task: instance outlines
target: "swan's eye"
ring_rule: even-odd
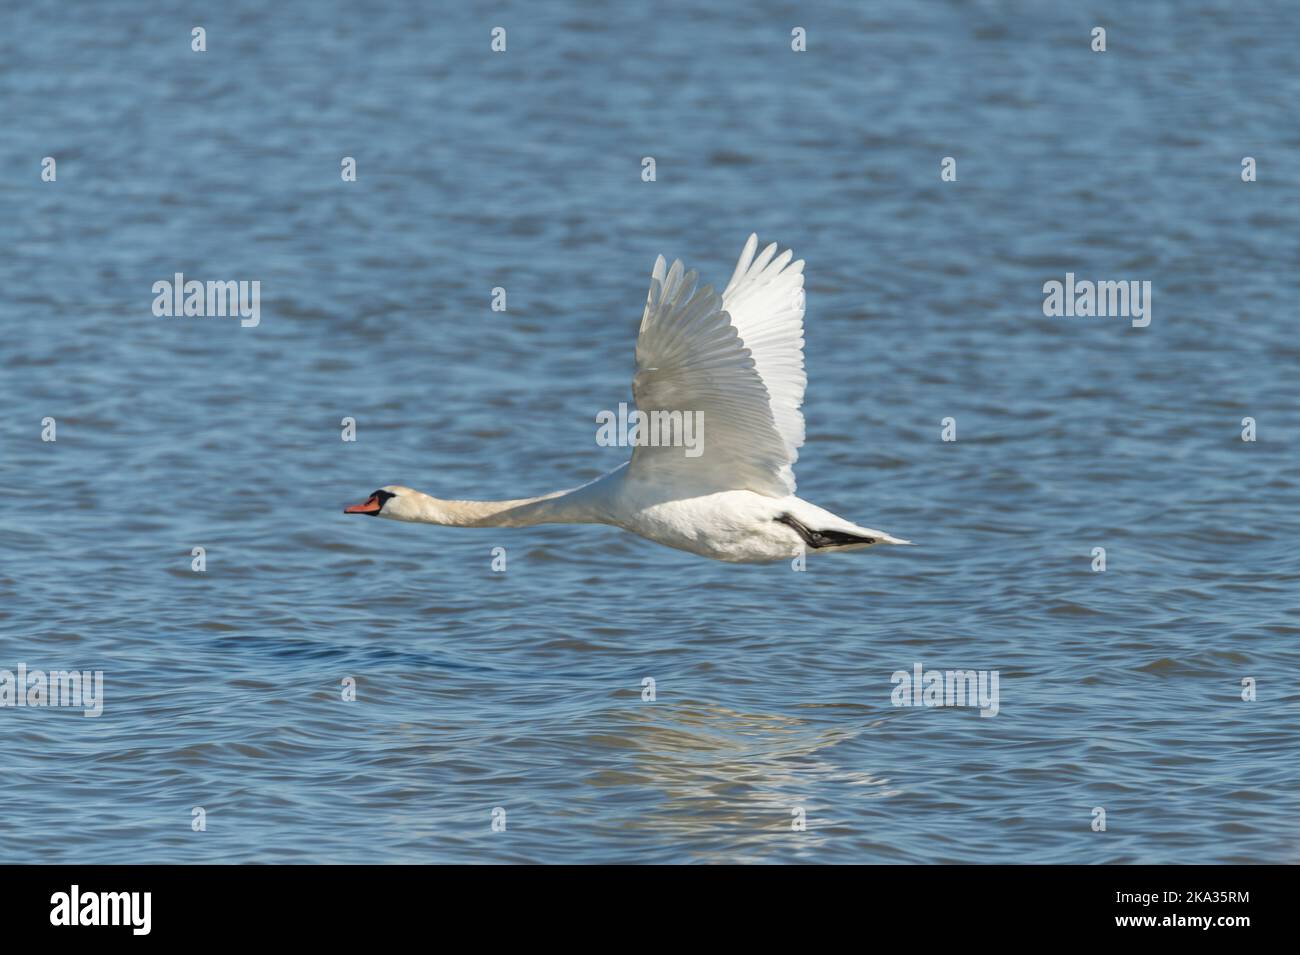
[[[380,489],[372,492],[372,498],[376,498],[381,506],[390,499],[396,496],[394,493]]]

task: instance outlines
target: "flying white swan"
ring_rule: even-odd
[[[532,498],[500,501],[445,501],[399,485],[387,485],[344,512],[405,521],[468,527],[515,527],[551,523],[600,523],[616,526],[658,543],[728,562],[769,562],[815,551],[859,550],[879,544],[910,544],[878,530],[858,526],[796,496],[793,466],[806,435],[801,407],[806,383],[803,361],[803,262],[769,244],[757,257],[757,235],[750,236],[721,297],[709,286],[696,290],[697,272],[685,272],[679,260],[667,269],[662,255],[656,260],[636,347],[636,369],[631,386],[638,411],[668,427],[668,439],[655,446],[638,442],[629,462],[587,485]],[[702,423],[699,446],[689,450],[679,441],[684,415]]]

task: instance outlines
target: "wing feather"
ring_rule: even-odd
[[[661,255],[655,262],[637,344],[633,394],[641,413],[665,412],[700,413],[702,453],[692,458],[683,446],[636,447],[629,474],[632,479],[674,484],[698,493],[744,488],[777,497],[794,493],[793,464],[805,437],[800,407],[806,382],[802,354],[802,260],[790,265],[791,251],[776,255],[777,245],[770,245],[755,257],[757,237],[751,234],[725,292],[719,295],[709,286],[697,289],[697,273],[686,271],[679,260],[669,268]]]

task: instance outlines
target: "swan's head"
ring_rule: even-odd
[[[374,491],[364,503],[349,506],[344,509],[345,514],[365,514],[375,517],[382,517],[401,520],[409,516],[406,512],[414,503],[415,492],[402,486],[390,485]]]

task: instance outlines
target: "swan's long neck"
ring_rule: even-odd
[[[518,527],[549,523],[583,523],[598,520],[594,515],[587,514],[579,507],[565,504],[566,491],[558,491],[551,494],[530,498],[496,501],[460,501],[439,499],[416,491],[400,514],[393,513],[397,519],[451,526],[478,527]]]

